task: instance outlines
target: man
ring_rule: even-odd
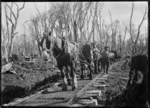
[[[51,36],[51,32],[47,33],[48,32],[44,33],[43,32],[43,37],[40,44],[42,45],[40,45],[42,49],[42,58],[46,61],[48,61],[50,58],[50,42],[51,38],[50,40]]]
[[[101,58],[102,62],[102,68],[104,69],[104,73],[108,74],[109,63],[108,54],[108,47],[106,46],[105,45],[104,50],[102,53],[102,60]]]

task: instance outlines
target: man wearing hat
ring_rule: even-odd
[[[108,54],[108,48],[110,48],[106,46],[105,45],[104,50],[102,53],[102,60],[101,58],[102,62],[102,67],[104,71],[104,73],[108,74],[109,63]]]
[[[41,45],[40,45],[42,49],[42,56],[45,61],[48,61],[50,58],[50,44],[51,36],[51,32],[48,33],[46,30],[43,34],[43,37],[41,41]]]

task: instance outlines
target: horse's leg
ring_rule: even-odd
[[[106,73],[107,61],[105,59],[104,64],[104,73]]]
[[[103,59],[101,63],[102,65],[102,71],[104,71],[103,74],[105,71],[105,61]]]
[[[94,73],[97,74],[97,60],[95,60],[94,63]]]
[[[109,62],[108,60],[106,63],[106,73],[108,74]]]
[[[102,62],[100,58],[99,61],[99,71],[102,71]]]
[[[97,69],[99,73],[100,70],[99,68],[100,68],[99,58],[97,61],[97,67],[98,65]]]
[[[99,69],[98,61],[97,59],[96,62],[96,75],[98,72],[98,67]]]
[[[80,78],[83,79],[84,79],[83,70],[84,72],[84,64],[81,63],[81,74]]]
[[[99,58],[98,63],[98,72],[100,72],[102,70],[101,61]]]
[[[63,79],[62,90],[63,91],[67,91],[67,81],[65,73],[63,70],[63,67],[61,67],[59,68],[62,74]]]
[[[68,67],[66,65],[66,74],[68,85],[71,85],[71,80]]]
[[[75,68],[74,63],[71,63],[71,67],[70,65],[71,69],[71,73],[72,81],[72,91],[76,89],[77,87],[77,81],[76,72],[74,70],[74,66]]]
[[[90,71],[90,75],[89,76],[91,80],[92,78],[92,72],[91,65],[88,65],[88,67]]]

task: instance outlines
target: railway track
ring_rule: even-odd
[[[110,85],[106,85],[107,76],[112,73],[109,72],[109,74],[105,74],[101,73],[93,75],[93,80],[86,79],[82,80],[78,79],[78,88],[76,91],[72,91],[71,88],[71,86],[67,87],[70,89],[67,91],[61,91],[61,85],[62,84],[58,83],[62,81],[58,81],[57,83],[54,83],[52,87],[48,87],[47,89],[39,91],[36,93],[30,96],[26,97],[22,99],[19,99],[14,102],[12,102],[6,105],[7,106],[69,106],[67,107],[74,106],[97,106],[99,105],[98,102],[100,98],[101,96],[102,98],[102,94],[106,87]]]

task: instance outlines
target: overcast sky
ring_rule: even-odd
[[[105,21],[105,23],[109,24],[110,22],[109,11],[110,11],[112,15],[112,19],[115,20],[117,19],[118,20],[122,23],[122,20],[128,25],[129,20],[131,12],[131,8],[132,2],[104,2],[104,6],[102,10],[102,17]],[[37,11],[35,7],[33,2],[26,2],[25,7],[21,12],[20,15],[18,23],[17,29],[16,31],[20,33],[18,34],[22,34],[24,31],[23,26],[24,22],[30,19],[32,17],[30,16],[35,16],[37,13]],[[148,3],[146,2],[135,2],[135,8],[133,16],[133,22],[138,28],[138,26],[140,23],[144,13],[146,5],[147,7],[148,5]],[[49,8],[48,3],[44,2],[35,2],[37,6],[40,11],[41,13]],[[141,28],[141,32],[144,33],[145,31],[145,25],[147,28],[147,24],[148,22],[149,21],[145,20],[142,27]],[[2,17],[2,24],[5,17],[4,18],[4,14],[3,5],[2,8],[2,13],[1,11]],[[22,4],[23,3],[19,2],[19,6],[22,6]],[[50,3],[54,3],[56,2],[52,2]],[[1,4],[3,4],[2,2]]]

